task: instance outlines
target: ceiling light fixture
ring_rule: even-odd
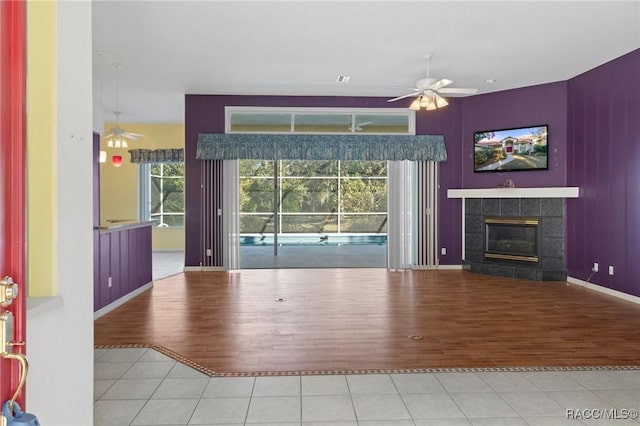
[[[444,98],[435,92],[431,90],[427,90],[424,94],[418,97],[413,101],[409,107],[409,109],[418,111],[422,108],[428,111],[435,110],[439,108],[442,108],[450,104]]]
[[[350,80],[351,76],[347,75],[339,75],[337,78],[337,82],[340,83],[348,83]]]
[[[118,132],[119,126],[119,117],[121,113],[120,111],[113,111],[116,118],[116,127],[112,135],[107,141],[107,146],[111,148],[127,148],[128,144],[121,132]]]
[[[418,110],[422,108],[429,111],[444,107],[450,104],[439,93],[460,95],[473,94],[477,93],[477,89],[471,88],[454,88],[448,87],[453,81],[446,79],[438,79],[430,77],[430,60],[433,54],[425,54],[427,76],[417,81],[413,92],[387,100],[387,102],[393,102],[410,97],[417,97],[411,104],[409,108],[413,110]]]
[[[119,70],[124,67],[118,63],[112,63],[116,71],[115,86],[115,109],[113,112],[115,116],[115,127],[111,129],[109,134],[105,135],[107,142],[107,146],[111,148],[128,148],[127,138],[135,140],[144,135],[141,134],[126,132],[119,126],[119,118],[121,114],[119,110],[119,80],[118,76]]]

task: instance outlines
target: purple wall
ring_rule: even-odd
[[[94,242],[94,312],[118,300],[152,281],[152,233],[151,224],[137,228],[108,231],[98,231],[97,245]],[[108,285],[111,276],[111,286]]]
[[[520,187],[566,186],[566,168],[567,126],[566,122],[567,106],[567,82],[560,82],[458,99],[448,107],[434,113],[424,111],[419,113],[420,133],[445,135],[448,157],[447,162],[441,163],[440,176],[439,247],[447,247],[447,256],[440,255],[440,265],[460,265],[462,257],[461,241],[462,199],[447,199],[447,189],[464,188],[487,188],[496,187],[507,179],[511,179]],[[523,171],[504,173],[473,173],[473,132],[480,130],[528,126],[548,123],[550,148],[549,171]]]
[[[185,185],[186,189],[185,266],[199,266],[204,262],[200,245],[201,202],[200,195],[200,160],[195,160],[195,155],[198,133],[224,133],[225,118],[224,111],[225,106],[289,107],[384,108],[407,108],[411,100],[400,101],[392,104],[388,103],[386,98],[326,97],[268,96],[229,96],[207,95],[185,95]],[[432,114],[421,112],[416,115],[416,134],[444,134],[452,166],[443,166],[445,177],[444,181],[449,185],[458,186],[455,162],[459,155],[456,150],[458,140],[459,106],[453,101],[452,106]],[[440,232],[441,241],[445,233],[447,247],[457,247],[457,255],[449,254],[454,259],[453,264],[460,264],[461,227],[460,222],[460,206],[456,218],[447,217],[446,221],[447,233]],[[221,206],[213,206],[214,211]],[[449,137],[455,142],[448,142]]]
[[[509,178],[519,187],[541,187],[566,186],[567,106],[567,82],[554,83],[463,98],[463,113],[461,122],[462,134],[462,188],[494,188]],[[473,132],[483,130],[533,126],[534,125],[549,124],[549,171],[521,171],[501,173],[474,173],[473,168],[473,157],[474,151]]]
[[[564,160],[566,149],[566,83],[563,82],[461,99],[451,99],[448,108],[431,112],[419,111],[416,115],[416,134],[444,134],[449,160],[440,164],[440,183],[439,202],[440,214],[438,247],[445,247],[448,255],[440,256],[440,265],[460,265],[462,256],[461,213],[461,199],[447,199],[447,189],[456,188],[494,187],[505,180],[506,176],[489,173],[481,174],[473,173],[473,131],[491,128],[513,127],[540,124],[550,124],[550,144],[553,144],[549,171],[511,173],[513,180],[520,186],[564,186],[566,182],[566,169]],[[241,96],[187,95],[185,102],[186,195],[185,266],[196,266],[206,263],[202,257],[201,238],[200,161],[195,159],[195,155],[198,133],[224,133],[224,106],[311,107],[387,108],[391,106],[406,108],[410,100],[389,105],[384,98]],[[222,206],[212,206],[213,211]]]
[[[581,198],[567,200],[565,249],[569,276],[587,280],[593,262],[599,262],[601,272],[592,277],[593,282],[631,294],[640,295],[640,264],[633,256],[640,251],[640,129],[640,49],[565,82],[559,82],[453,100],[448,108],[432,112],[419,111],[416,116],[416,134],[444,134],[449,159],[440,165],[440,195],[439,247],[447,247],[447,256],[439,256],[442,265],[459,265],[461,261],[461,200],[446,198],[447,188],[494,188],[509,177],[520,187],[580,186]],[[200,212],[200,166],[195,154],[198,133],[224,133],[224,106],[333,107],[349,107],[358,108],[395,106],[401,108],[409,106],[399,103],[389,105],[384,98],[309,97],[265,97],[186,95],[185,119],[187,216],[185,266],[197,266],[201,263],[199,246]],[[525,126],[549,124],[549,171],[511,172],[507,174],[473,172],[473,132],[479,130]],[[606,272],[609,265],[615,266],[615,276],[609,276]]]
[[[640,190],[640,49],[628,54],[572,79],[568,82],[568,185],[580,187],[580,198],[567,201],[566,227],[567,231],[566,250],[569,275],[636,296],[640,295]],[[590,277],[593,262],[599,262],[599,272]],[[608,274],[609,265],[614,266],[614,276]]]
[[[448,156],[447,161],[439,163],[440,174],[439,179],[440,188],[438,196],[439,210],[438,243],[437,252],[440,253],[440,248],[444,247],[447,251],[447,255],[439,255],[440,265],[461,265],[462,240],[461,211],[462,204],[459,199],[447,199],[447,189],[462,188],[462,177],[460,172],[462,168],[462,142],[463,138],[460,126],[460,122],[462,114],[462,99],[449,99],[450,105],[443,109],[434,111],[417,111],[416,116],[416,134],[440,134],[444,136]]]

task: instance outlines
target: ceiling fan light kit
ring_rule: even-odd
[[[449,105],[448,101],[444,98],[436,93],[431,91],[422,95],[418,97],[413,101],[409,107],[409,109],[418,111],[416,110],[424,109],[428,111],[435,110]]]
[[[453,83],[453,81],[448,79],[438,79],[430,77],[430,64],[431,54],[426,54],[425,58],[427,62],[427,77],[418,80],[415,85],[414,92],[388,100],[387,102],[394,102],[401,99],[416,96],[415,100],[410,104],[409,109],[416,110],[424,109],[428,111],[435,110],[449,105],[448,101],[439,93],[459,95],[469,94],[473,94],[477,93],[477,89],[465,88],[450,88],[444,87]]]
[[[128,144],[126,140],[121,136],[114,136],[108,140],[107,145],[108,147],[113,148],[128,148]]]
[[[116,71],[115,90],[115,108],[114,112],[115,118],[115,127],[111,128],[108,134],[104,135],[104,137],[107,141],[107,147],[114,148],[128,148],[128,143],[127,139],[136,140],[144,135],[136,133],[126,132],[119,125],[119,117],[121,113],[118,109],[119,97],[118,72],[123,66],[118,63],[114,63],[113,65]]]

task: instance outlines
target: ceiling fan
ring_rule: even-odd
[[[427,77],[418,80],[412,92],[389,100],[386,102],[392,102],[406,98],[415,96],[416,98],[412,103],[409,108],[413,110],[418,110],[421,108],[428,110],[434,110],[448,105],[448,101],[440,94],[453,95],[464,95],[477,93],[477,89],[467,88],[452,88],[446,87],[454,82],[448,79],[438,79],[430,77],[430,60],[433,54],[426,54],[425,57],[427,64]]]
[[[352,132],[354,131],[359,132],[357,131],[362,131],[364,126],[367,126],[374,123],[373,121],[364,121],[366,122],[356,123],[354,128],[354,125],[350,125],[348,126],[348,130]]]
[[[135,141],[144,136],[143,134],[128,132],[124,131],[119,125],[119,117],[121,113],[120,111],[114,111],[114,115],[116,116],[116,126],[110,129],[109,128],[109,133],[105,134],[104,137],[107,141],[107,146],[117,148],[127,148],[128,144],[127,139]]]
[[[118,72],[123,66],[117,63],[112,64],[116,70],[116,76],[115,87],[116,91],[115,96],[115,108],[114,112],[115,118],[115,127],[111,128],[108,133],[103,136],[107,141],[107,146],[114,148],[128,148],[128,143],[127,139],[136,140],[144,136],[143,134],[127,132],[119,126],[119,118],[121,114],[118,107],[119,95],[118,76]]]

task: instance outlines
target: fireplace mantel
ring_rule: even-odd
[[[447,189],[447,196],[449,198],[539,198],[579,198],[579,187],[550,187],[520,188],[490,188],[468,189]]]

